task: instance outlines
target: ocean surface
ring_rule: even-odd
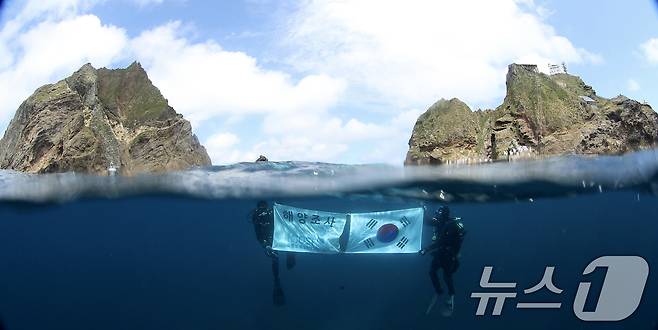
[[[4,330],[37,329],[331,329],[658,329],[658,151],[649,150],[618,157],[565,157],[482,165],[402,168],[383,165],[344,165],[296,162],[246,163],[167,174],[132,177],[94,177],[71,173],[51,175],[30,175],[0,170],[0,327]],[[281,280],[288,304],[273,306],[271,262],[255,238],[249,214],[259,200],[325,211],[348,212],[378,211],[423,206],[429,214],[442,205],[449,205],[454,216],[461,217],[467,231],[455,280],[457,288],[454,314],[446,316],[441,297],[435,309],[425,314],[433,293],[428,274],[431,257],[412,254],[349,255],[298,254],[295,269],[287,270],[282,257]],[[638,308],[624,320],[590,322],[579,319],[574,311],[575,296],[582,281],[592,283],[584,311],[596,312],[607,274],[605,267],[583,276],[584,267],[601,256],[640,256],[651,268]],[[470,296],[477,292],[516,292],[516,297],[505,301],[500,315],[492,315],[494,300],[490,301],[485,315],[476,316],[479,300]],[[545,289],[527,295],[523,291],[539,283],[548,265],[554,267],[553,284],[563,291],[557,294]],[[515,282],[516,289],[480,288],[483,268],[493,266],[492,282]],[[560,309],[519,309],[517,302],[561,303]],[[425,245],[430,242],[431,229],[425,228]]]

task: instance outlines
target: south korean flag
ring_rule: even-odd
[[[350,214],[350,225],[348,242],[345,253],[418,253],[421,249],[422,232],[424,212],[423,208],[415,208],[411,209],[378,212],[362,213],[356,213]]]

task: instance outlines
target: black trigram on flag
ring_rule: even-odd
[[[375,245],[373,241],[369,238],[367,238],[364,242],[364,243],[368,249],[372,248]]]
[[[366,227],[368,227],[370,229],[374,228],[374,227],[377,223],[378,221],[374,219],[369,219],[371,220],[366,223]]]
[[[409,241],[409,239],[405,236],[404,235],[396,245],[398,247],[401,249],[403,249]]]
[[[410,223],[411,225],[411,223],[406,216],[404,216],[400,219],[400,223],[405,227],[409,225]]]

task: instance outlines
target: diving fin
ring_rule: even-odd
[[[443,308],[441,312],[442,316],[447,317],[453,316],[452,315],[454,311],[454,295],[452,295],[448,297],[448,298],[445,302],[444,308]]]
[[[438,299],[438,294],[434,294],[426,310],[426,315],[429,315],[436,303]]]
[[[273,291],[273,304],[276,306],[282,306],[286,304],[284,292],[280,286],[276,286]]]

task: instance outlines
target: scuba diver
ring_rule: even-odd
[[[426,248],[420,251],[421,255],[429,254],[433,257],[429,273],[430,278],[436,294],[433,298],[426,312],[428,315],[439,297],[443,292],[437,273],[439,269],[443,269],[443,277],[448,289],[448,298],[445,303],[449,314],[454,310],[454,299],[455,291],[453,279],[453,275],[459,267],[459,253],[466,232],[460,218],[456,218],[450,217],[450,209],[446,206],[441,206],[435,213],[434,217],[425,223],[433,227],[433,232],[432,243]]]
[[[252,222],[254,226],[256,237],[265,250],[265,254],[272,259],[272,271],[274,280],[273,295],[273,303],[278,306],[285,305],[285,297],[281,286],[279,274],[279,259],[278,252],[272,249],[274,229],[274,218],[273,211],[264,200],[257,203],[257,207],[252,214]],[[292,269],[296,263],[294,254],[290,253],[287,253],[286,264],[288,270]]]

